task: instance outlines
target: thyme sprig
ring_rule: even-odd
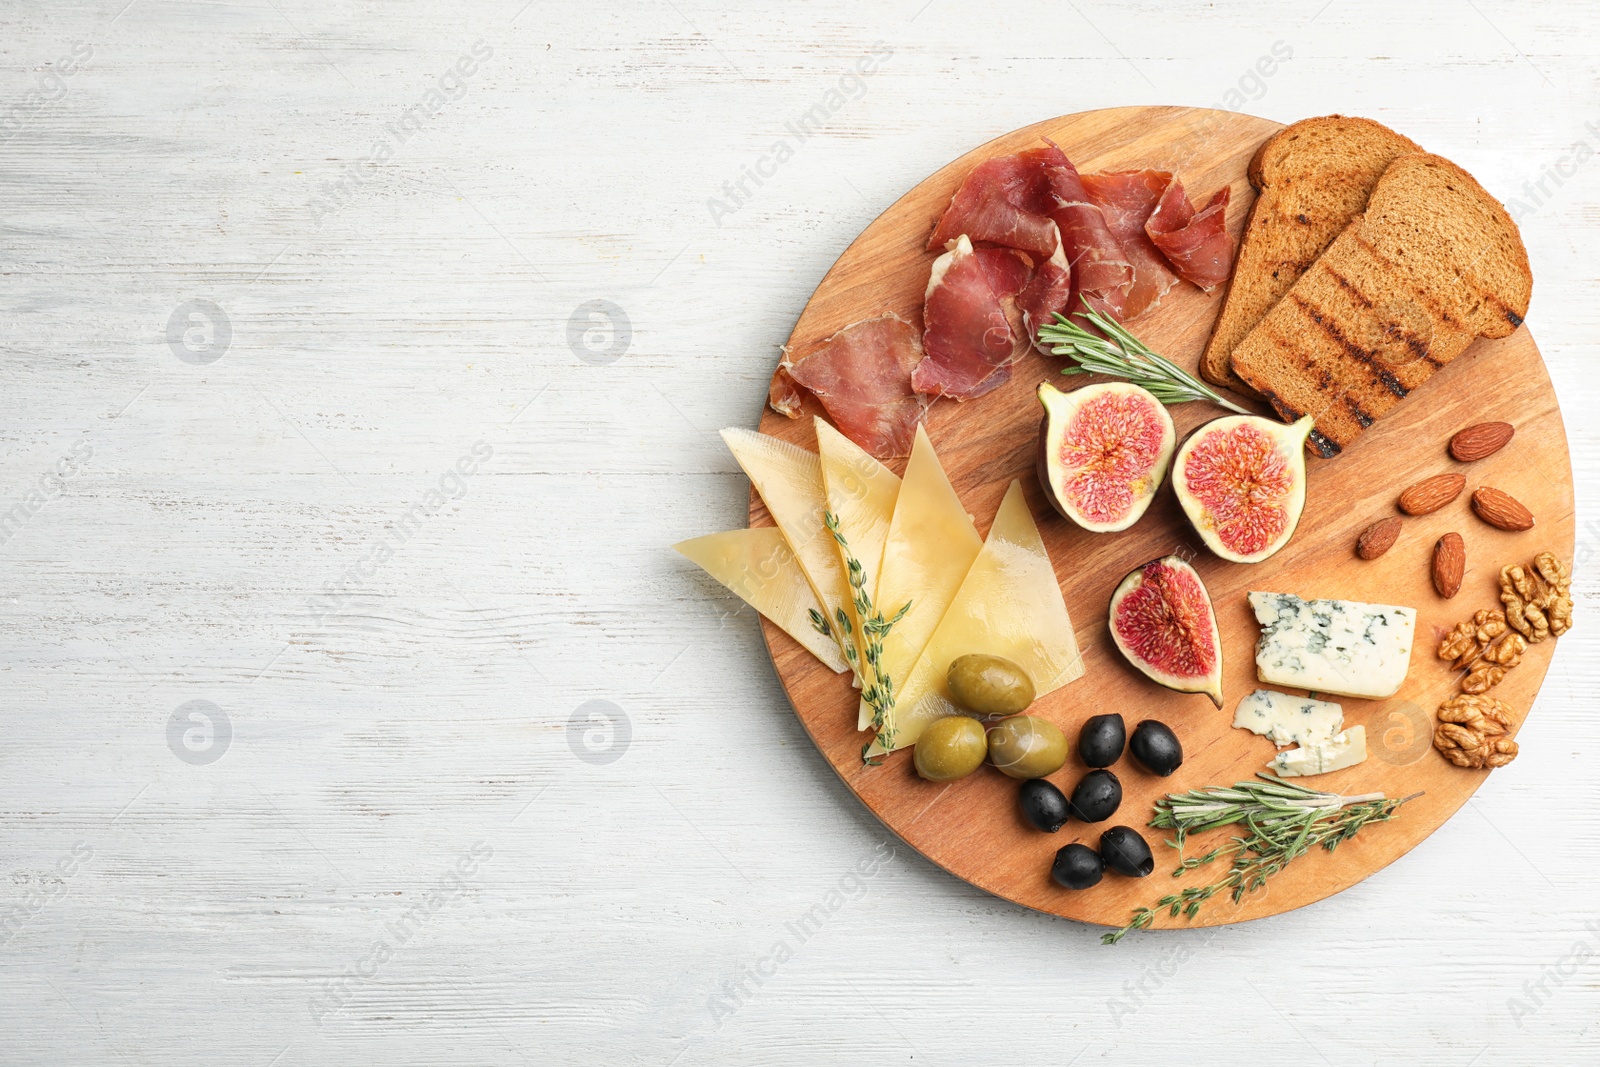
[[[1227,889],[1236,904],[1293,861],[1318,847],[1331,852],[1370,824],[1391,820],[1401,806],[1422,793],[1392,800],[1377,792],[1348,796],[1308,789],[1263,772],[1256,776],[1264,781],[1239,782],[1232,787],[1211,787],[1168,796],[1157,802],[1151,827],[1174,830],[1174,839],[1166,843],[1179,851],[1180,863],[1172,873],[1174,878],[1224,857],[1232,857],[1228,873],[1209,885],[1187,888],[1159,899],[1153,907],[1136,908],[1128,925],[1102,936],[1102,944],[1115,944],[1133,930],[1148,928],[1163,908],[1172,917],[1194,918],[1205,901]],[[1188,834],[1243,823],[1245,833],[1199,857],[1182,857]]]
[[[1249,410],[1228,400],[1195,377],[1151,349],[1115,320],[1093,309],[1077,314],[1099,330],[1103,337],[1058,314],[1054,315],[1055,322],[1039,327],[1039,341],[1053,346],[1053,354],[1073,359],[1076,364],[1061,370],[1066,375],[1098,373],[1127,380],[1146,389],[1166,405],[1203,399],[1239,414],[1253,414]]]
[[[865,645],[858,653],[851,617],[842,607],[835,609],[837,633],[831,628],[827,619],[815,609],[810,610],[811,623],[822,634],[835,637],[862,686],[862,697],[873,710],[871,727],[875,732],[875,741],[868,741],[862,750],[862,762],[871,763],[866,754],[876,742],[887,751],[892,750],[895,730],[891,716],[895,702],[892,678],[882,670],[883,639],[908,612],[912,602],[908,601],[890,618],[886,619],[875,607],[865,588],[864,566],[855,557],[841,531],[839,518],[831,510],[824,513],[825,525],[840,548],[846,567],[856,618],[860,619]]]

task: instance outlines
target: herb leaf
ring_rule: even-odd
[[[1097,373],[1125,379],[1146,389],[1167,405],[1204,399],[1236,413],[1248,415],[1254,413],[1224,398],[1214,390],[1147,346],[1118,322],[1093,309],[1076,314],[1102,332],[1103,336],[1094,333],[1058,314],[1054,315],[1055,322],[1039,327],[1038,337],[1041,342],[1052,345],[1053,354],[1073,359],[1076,364],[1061,370],[1066,375]]]
[[[1226,889],[1236,904],[1293,861],[1318,846],[1330,852],[1371,823],[1389,821],[1401,806],[1422,793],[1389,800],[1379,792],[1348,796],[1313,790],[1259,771],[1257,781],[1238,783],[1232,787],[1210,787],[1168,796],[1157,802],[1151,827],[1174,830],[1174,839],[1167,843],[1179,851],[1180,863],[1171,875],[1175,878],[1225,856],[1233,857],[1227,874],[1210,885],[1187,888],[1158,900],[1154,906],[1137,908],[1127,926],[1103,935],[1102,944],[1115,944],[1132,931],[1149,927],[1160,910],[1193,919],[1203,902]],[[1181,855],[1188,834],[1236,824],[1244,825],[1244,833],[1200,857],[1185,858]]]

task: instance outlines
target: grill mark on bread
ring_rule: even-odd
[[[1236,260],[1234,276],[1199,365],[1203,378],[1248,394],[1260,388],[1260,372],[1249,381],[1232,367],[1232,356],[1247,334],[1263,320],[1272,307],[1364,207],[1381,174],[1398,156],[1422,151],[1416,144],[1373,120],[1335,115],[1302,120],[1263,142],[1250,161],[1247,178],[1260,194],[1252,206]]]
[[[1291,291],[1288,297],[1348,356],[1366,367],[1388,391],[1400,399],[1404,399],[1410,392],[1394,374],[1378,364],[1371,352],[1354,343],[1333,321],[1298,293]],[[1332,379],[1320,381],[1319,387],[1325,390]]]
[[[1310,433],[1308,440],[1322,458],[1331,458],[1341,452],[1343,448],[1314,428]]]
[[[1330,265],[1324,265],[1325,272],[1361,306],[1366,309],[1371,309],[1376,305],[1368,298],[1350,281]]]

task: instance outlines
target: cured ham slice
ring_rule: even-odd
[[[1163,194],[1155,211],[1145,224],[1146,233],[1182,277],[1209,292],[1227,280],[1231,272],[1234,253],[1234,240],[1226,231],[1226,211],[1230,196],[1230,187],[1222,187],[1199,212],[1195,212],[1179,180],[1174,178]]]
[[[1008,366],[1019,354],[1003,301],[1018,294],[1027,281],[1027,269],[1009,249],[974,249],[967,235],[960,235],[945,254],[934,261],[925,293],[923,345],[925,356],[912,375],[912,387],[920,393],[963,400],[983,395],[1009,379]]]
[[[1051,156],[1046,172],[1055,203],[1050,213],[1060,232],[1064,253],[1071,269],[1073,290],[1069,315],[1087,307],[1104,312],[1119,320],[1123,317],[1129,292],[1134,285],[1134,269],[1108,225],[1101,208],[1091,200],[1079,174],[1065,154],[1054,144],[1049,145]]]
[[[973,169],[957,191],[936,226],[926,247],[930,250],[947,248],[948,243],[965,234],[970,241],[991,243],[1027,252],[1037,261],[1048,258],[1057,247],[1058,236],[1049,215],[1054,202],[1047,171],[1061,153],[1053,146],[986,160]]]
[[[912,375],[924,358],[915,325],[893,313],[851,324],[827,339],[820,347],[798,360],[780,364],[780,373],[816,396],[834,423],[845,436],[878,459],[908,456],[929,401],[912,390]],[[770,399],[775,410],[790,414]],[[790,417],[800,415],[797,402]],[[776,376],[772,391],[779,390]]]
[[[1054,323],[1056,314],[1065,314],[1071,297],[1073,275],[1059,244],[1054,254],[1036,267],[1026,286],[1015,299],[1024,323],[1024,332],[1032,344],[1042,352],[1049,354],[1049,348],[1038,341],[1038,331],[1041,326]]]
[[[1091,201],[1099,207],[1109,230],[1116,239],[1133,270],[1133,282],[1127,293],[1123,310],[1124,321],[1133,319],[1154,308],[1179,279],[1145,230],[1145,226],[1173,179],[1173,175],[1164,171],[1140,170],[1082,175],[1082,183]]]
[[[800,418],[803,396],[799,388],[785,366],[781,362],[769,385],[769,406],[772,410],[789,418],[794,419]]]

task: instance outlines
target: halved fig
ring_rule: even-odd
[[[1040,439],[1038,474],[1047,497],[1060,514],[1092,532],[1113,532],[1128,528],[1144,514],[1169,469],[1176,441],[1174,424],[1164,405],[1144,388],[1125,382],[1095,383],[1065,394],[1046,382],[1039,385],[1038,396],[1045,410]]]
[[[1191,523],[1208,548],[1222,558],[1233,562],[1254,563],[1267,559],[1290,541],[1304,507],[1306,482],[1305,443],[1315,421],[1309,416],[1289,425],[1259,416],[1227,416],[1202,425],[1188,438],[1176,456],[1173,474],[1174,491]]]
[[[1162,686],[1179,692],[1207,694],[1218,708],[1222,707],[1222,654],[1217,624],[1209,595],[1196,571],[1180,557],[1169,556],[1150,561],[1130,572],[1118,585],[1110,600],[1109,627],[1116,646],[1134,667]]]

